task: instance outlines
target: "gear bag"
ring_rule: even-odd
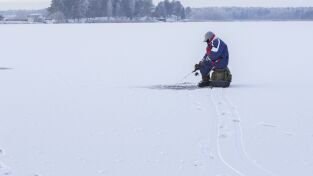
[[[229,69],[227,68],[225,69],[214,69],[211,77],[211,81],[210,82],[212,87],[229,87],[232,80],[232,75]]]

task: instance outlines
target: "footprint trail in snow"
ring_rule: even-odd
[[[10,167],[9,167],[0,161],[0,176],[7,176],[12,175],[12,171],[11,171]],[[4,155],[4,150],[2,149],[0,149],[0,157]]]
[[[243,176],[276,176],[272,172],[266,169],[250,157],[246,151],[243,138],[243,132],[241,124],[241,119],[236,107],[232,103],[229,98],[225,94],[224,89],[215,88],[211,90],[211,99],[216,108],[216,112],[218,116],[218,122],[217,145],[217,149],[218,155],[224,164],[226,166],[236,173],[236,175]]]

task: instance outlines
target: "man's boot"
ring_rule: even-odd
[[[199,84],[198,82],[198,87],[206,87],[210,86],[210,76],[208,75],[209,76],[204,76],[203,75],[202,80]]]

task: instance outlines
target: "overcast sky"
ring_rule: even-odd
[[[186,6],[196,7],[213,6],[252,6],[273,7],[286,7],[309,6],[313,7],[313,0],[181,0],[182,4]],[[0,10],[17,9],[38,9],[48,7],[50,4],[51,0],[0,0]],[[161,0],[154,0],[155,4]]]

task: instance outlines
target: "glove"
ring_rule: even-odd
[[[200,69],[200,64],[195,64],[195,71]]]
[[[195,66],[195,71],[199,70],[202,66],[203,64],[203,62],[201,60],[198,65],[197,63]]]

